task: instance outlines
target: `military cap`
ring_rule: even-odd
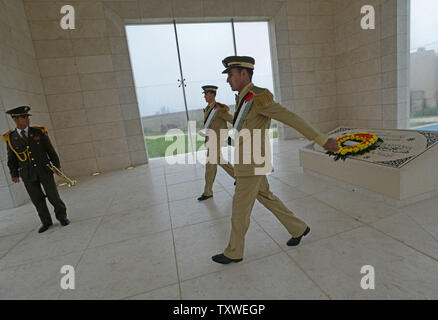
[[[211,92],[216,93],[218,88],[217,86],[211,85],[204,85],[206,86],[202,86],[203,91],[204,89],[203,93]]]
[[[244,68],[253,70],[254,69],[255,59],[251,57],[247,56],[230,56],[225,58],[222,62],[225,68],[227,68],[221,73],[227,73],[229,69],[234,68]]]
[[[6,113],[11,115],[13,117],[17,117],[25,115],[31,116],[32,115],[28,113],[31,108],[28,106],[20,106],[6,111]]]

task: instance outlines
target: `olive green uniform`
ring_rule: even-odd
[[[232,204],[232,228],[229,243],[223,254],[230,259],[239,259],[243,258],[245,235],[249,226],[251,212],[256,199],[275,215],[293,237],[302,236],[308,225],[298,218],[270,190],[268,181],[265,174],[272,171],[272,163],[265,162],[258,165],[254,159],[254,150],[251,151],[249,163],[243,163],[244,157],[244,151],[243,142],[245,138],[238,137],[235,141],[236,145],[234,159],[234,173],[236,180],[236,186]],[[248,130],[252,141],[256,129],[262,129],[260,151],[262,157],[270,151],[265,149],[265,142],[266,132],[270,127],[271,118],[275,119],[292,127],[301,133],[309,140],[313,140],[321,146],[325,144],[328,139],[327,135],[321,134],[315,130],[302,118],[273,101],[273,96],[268,89],[255,87],[251,82],[241,91],[236,99],[236,105],[237,109],[234,118],[235,122],[239,111],[238,107],[247,99],[249,94],[253,95],[253,102],[244,120],[243,125],[239,133],[244,129]]]
[[[207,153],[207,159],[205,169],[205,186],[203,194],[205,196],[210,196],[214,194],[212,188],[217,172],[217,165],[219,165],[232,177],[234,177],[234,168],[229,162],[224,160],[221,153],[221,147],[226,146],[225,141],[221,141],[220,136],[220,130],[223,129],[228,130],[227,123],[228,122],[232,123],[233,118],[231,114],[228,113],[229,107],[223,104],[212,101],[204,110],[204,124],[210,114],[216,106],[219,108],[215,117],[209,127],[216,135],[216,139],[215,152],[212,152],[211,147],[208,146],[209,136],[206,137]]]
[[[10,170],[11,178],[21,177],[28,193],[37,210],[38,214],[43,225],[49,225],[53,223],[46,203],[45,197],[47,196],[49,202],[53,205],[56,217],[60,221],[67,218],[66,207],[59,195],[52,171],[48,166],[49,162],[60,169],[60,163],[59,158],[48,136],[47,130],[43,127],[29,127],[27,137],[19,134],[16,130],[12,130],[3,135],[3,140],[7,145],[8,162],[7,163]],[[45,194],[40,186],[44,186]]]

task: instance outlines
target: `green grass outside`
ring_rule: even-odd
[[[176,141],[177,137],[174,137],[173,141],[166,141],[164,137],[153,139],[149,139],[145,138],[147,148],[149,157],[150,158],[164,157],[167,148]],[[189,144],[188,137],[189,136],[185,135],[185,151],[179,153],[189,153]],[[201,148],[204,144],[204,141],[196,141],[196,149],[197,151],[205,149],[205,147]],[[270,132],[270,139],[278,138],[278,131],[276,130]],[[174,155],[178,154],[176,149]]]
[[[177,137],[174,137],[173,141],[166,141],[164,137],[159,137],[161,138],[151,139],[145,139],[147,147],[149,157],[152,158],[160,157],[164,157],[167,148],[176,141]],[[185,135],[185,152],[179,152],[182,153],[188,153],[189,151],[189,144],[188,137],[189,136]],[[204,145],[204,141],[196,141],[196,150],[197,150],[201,149],[199,148]],[[176,155],[178,150],[174,150],[174,155]]]
[[[144,136],[160,136],[165,135],[165,133],[157,132],[144,132]]]

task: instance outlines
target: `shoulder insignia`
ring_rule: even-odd
[[[227,105],[219,103],[216,104],[219,105],[221,111],[226,112],[228,112],[230,109]]]
[[[13,130],[9,130],[9,131],[3,134],[2,136],[2,140],[5,142],[7,142],[9,140],[9,136],[10,134]]]
[[[268,89],[264,88],[262,88],[254,86],[255,87],[250,88],[252,89],[248,91],[250,91],[256,95],[264,93],[265,91],[269,91]]]
[[[31,127],[37,129],[43,132],[45,136],[46,135],[47,137],[48,133],[48,132],[46,128],[42,126],[33,126],[35,127]]]
[[[251,91],[256,95],[261,94],[265,91],[267,91],[267,89],[255,86],[253,86],[250,91]]]
[[[271,92],[267,89],[257,87],[253,87],[250,91],[254,94],[254,102],[257,107],[264,107],[272,103],[273,103],[273,96]]]

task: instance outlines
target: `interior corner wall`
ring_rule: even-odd
[[[335,44],[335,26],[334,22],[335,6],[335,0],[312,0],[308,1],[294,0],[288,0],[285,12],[287,19],[287,42],[278,45],[280,70],[291,70],[287,73],[280,73],[280,80],[283,87],[282,103],[301,116],[321,132],[327,132],[337,127],[338,123],[336,99]],[[297,138],[300,134],[291,128],[285,126],[284,133],[286,139]]]
[[[275,27],[276,59],[275,63],[278,67],[278,79],[275,92],[280,92],[281,103],[302,116],[319,129],[326,132],[336,126],[336,86],[334,73],[333,13],[332,0],[225,0],[219,2],[215,0],[178,0],[80,1],[73,2],[76,15],[76,30],[62,30],[59,26],[61,1],[40,1],[24,0],[26,12],[47,99],[47,103],[54,126],[54,133],[65,172],[74,176],[121,168],[146,162],[147,157],[145,148],[125,33],[125,24],[135,21],[159,21],[175,19],[183,21],[220,19],[271,20]],[[292,137],[295,131],[287,127],[284,137]],[[305,3],[305,8],[300,8],[300,3]]]
[[[408,121],[409,100],[408,63],[409,25],[408,0],[358,0],[354,1],[342,0],[337,0],[335,14],[336,65],[337,99],[339,124],[345,126],[372,128],[406,128]],[[372,5],[375,10],[375,29],[365,30],[361,28],[361,20],[363,16],[360,8],[365,5]]]
[[[15,127],[11,118],[4,113],[7,109],[22,105],[30,105],[32,115],[31,124],[48,127],[49,133],[53,133],[53,127],[46,101],[39,71],[24,9],[22,0],[0,0],[0,132],[3,133]],[[30,200],[22,182],[17,184],[12,183],[7,161],[6,145],[1,141],[0,156],[1,163],[0,170],[0,210],[16,207]],[[56,147],[56,139],[51,135],[54,144]]]
[[[123,21],[121,15],[139,14],[137,1],[80,1],[69,3],[75,9],[75,29],[64,30],[60,26],[62,15],[60,11],[65,2],[61,1],[40,1],[24,0],[24,4],[50,115],[53,122],[53,132],[58,144],[58,150],[65,174],[72,177],[88,175],[94,172],[103,172],[125,168],[129,166],[147,163],[147,155],[128,52]]]

